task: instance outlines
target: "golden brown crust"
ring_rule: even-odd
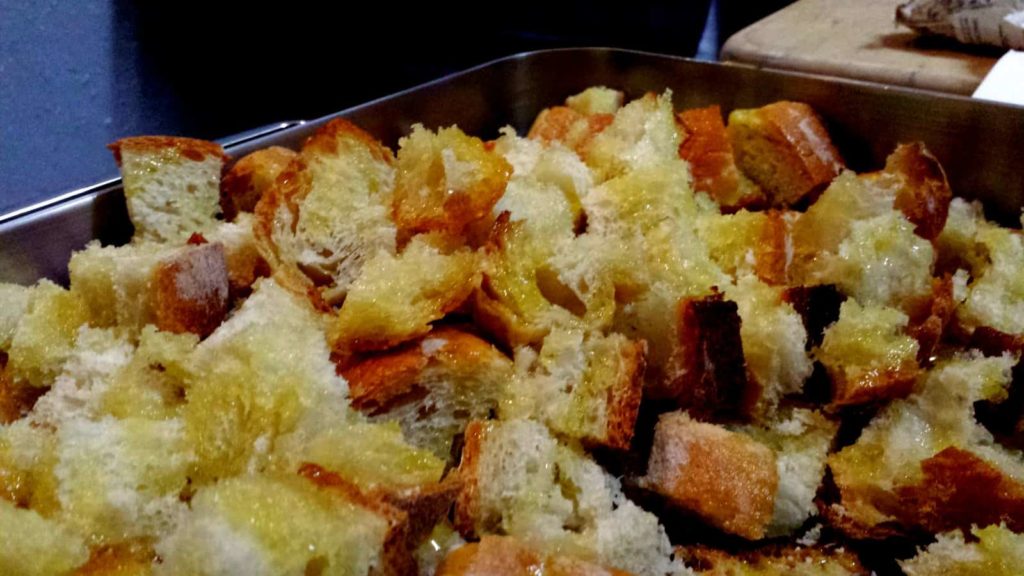
[[[643,392],[643,380],[646,363],[647,346],[645,342],[631,342],[619,350],[624,368],[620,373],[621,380],[609,387],[607,395],[607,423],[605,437],[598,443],[617,450],[628,450],[635,431],[635,427]]]
[[[91,549],[89,560],[74,572],[74,576],[112,576],[138,574],[149,574],[152,566],[157,557],[150,543],[140,540],[130,540],[109,545],[105,545]]]
[[[738,164],[744,173],[761,186],[775,205],[792,205],[820,191],[840,173],[843,163],[820,119],[810,106],[800,102],[779,101],[755,110],[741,111],[751,115],[746,117],[736,112],[730,115],[728,130]]]
[[[25,416],[34,406],[38,398],[48,389],[25,385],[20,385],[14,382],[10,369],[7,365],[2,353],[0,353],[0,425],[8,424]]]
[[[644,485],[664,496],[674,505],[694,512],[711,524],[729,533],[753,540],[762,538],[772,517],[776,490],[779,482],[774,451],[747,436],[729,431],[716,425],[693,421],[680,412],[662,415],[656,427],[647,474],[643,481]]]
[[[718,104],[704,108],[686,110],[677,114],[677,120],[685,132],[685,137],[679,148],[679,156],[689,163],[694,181],[694,190],[709,194],[727,211],[748,208],[764,203],[766,199],[757,185],[741,186],[742,175],[736,165],[731,143]]]
[[[419,487],[414,490],[392,490],[382,489],[374,492],[378,497],[406,513],[408,517],[408,538],[413,547],[428,536],[435,525],[447,516],[462,486],[461,478],[456,475],[450,475],[442,481]]]
[[[629,576],[627,572],[598,566],[589,562],[561,555],[552,555],[542,558],[540,554],[528,548],[513,537],[486,535],[478,542],[470,543],[453,550],[443,559],[436,572],[438,576]]]
[[[756,252],[755,275],[764,282],[770,285],[785,285],[788,281],[790,256],[788,254],[787,246],[790,234],[789,223],[783,210],[769,210],[765,212],[767,219],[761,233],[759,244],[753,248]]]
[[[529,131],[527,137],[548,144],[552,142],[560,142],[583,156],[594,137],[610,125],[614,119],[614,114],[583,114],[566,106],[555,106],[541,111],[536,118]]]
[[[175,333],[191,332],[203,337],[211,333],[224,320],[228,309],[229,281],[223,246],[217,243],[191,247],[160,263],[153,272],[153,303],[156,328]]]
[[[748,377],[740,333],[740,320],[736,303],[726,300],[718,293],[702,298],[682,298],[678,305],[678,355],[682,358],[680,374],[674,377],[668,387],[667,396],[676,400],[681,408],[687,409],[699,417],[726,417],[747,415],[753,407],[760,392],[757,388],[757,383]]]
[[[895,207],[900,210],[915,227],[915,233],[926,239],[933,240],[938,237],[945,224],[952,198],[952,193],[942,166],[920,141],[908,144],[900,144],[887,159],[885,172],[898,176],[901,182],[895,201]]]
[[[803,566],[812,565],[823,566],[827,565],[842,569],[851,574],[870,574],[860,563],[856,555],[843,548],[826,550],[821,548],[790,545],[774,545],[756,549],[734,553],[703,546],[680,547],[676,551],[696,573],[711,576],[732,576],[750,571],[758,573],[762,570],[772,574],[784,574]]]
[[[898,488],[896,492],[898,500],[894,509],[884,511],[897,517],[904,525],[920,527],[932,533],[937,533],[957,529],[968,530],[973,526],[983,526],[1005,523],[1007,528],[1015,532],[1024,531],[1024,484],[1014,480],[978,456],[956,447],[949,447],[921,463],[923,477],[920,483]]]
[[[276,145],[253,152],[239,159],[222,178],[220,188],[220,203],[225,219],[232,221],[241,212],[252,212],[260,198],[273,186],[277,178],[288,166],[298,153]]]
[[[456,499],[452,525],[466,538],[472,538],[476,536],[476,519],[480,514],[480,497],[478,481],[478,468],[481,455],[488,428],[486,423],[481,421],[472,421],[466,427],[464,434],[464,440],[458,472],[462,481],[461,490]]]
[[[892,368],[883,368],[861,372],[852,377],[845,371],[828,370],[832,383],[832,401],[829,408],[835,409],[850,406],[868,404],[907,396],[913,389],[914,385],[922,370],[914,363]]]
[[[911,317],[907,332],[919,342],[919,349],[917,359],[919,364],[923,365],[927,363],[944,335],[949,324],[955,313],[956,303],[953,297],[953,287],[952,276],[947,274],[943,277],[932,279],[933,288],[931,297],[926,307],[921,311]]]
[[[113,153],[119,167],[122,163],[122,156],[125,151],[130,151],[136,153],[151,153],[169,150],[174,150],[190,160],[201,161],[211,155],[224,161],[228,158],[220,145],[213,142],[191,138],[160,136],[139,136],[120,139],[107,146]]]
[[[389,527],[383,545],[381,566],[373,573],[382,576],[400,576],[415,572],[415,561],[411,553],[416,543],[410,538],[409,527],[409,516],[405,511],[385,501],[378,496],[364,494],[359,488],[339,475],[312,463],[304,463],[298,470],[299,475],[324,490],[336,493],[348,501],[372,511],[387,521]]]

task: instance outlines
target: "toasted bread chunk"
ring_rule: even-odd
[[[75,339],[80,327],[89,321],[89,312],[86,304],[77,292],[68,291],[46,280],[42,280],[31,289],[25,314],[19,320],[8,350],[7,368],[16,383],[37,387],[48,387],[59,373],[64,362],[72,352]]]
[[[1024,535],[1012,532],[1003,525],[991,525],[983,528],[976,527],[970,528],[971,540],[965,540],[965,532],[955,531],[937,535],[937,541],[920,550],[916,556],[900,562],[900,566],[907,576],[942,576],[953,574],[968,576],[1010,576],[1019,572],[1020,566],[1024,565]]]
[[[499,403],[506,395],[513,376],[512,361],[487,342],[472,334],[451,328],[438,328],[419,340],[397,349],[372,356],[342,369],[341,373],[348,382],[352,406],[376,421],[397,421],[412,445],[429,450],[439,457],[447,458],[454,437],[462,433],[469,420],[485,418],[499,407]]]
[[[730,140],[718,104],[704,108],[686,110],[676,115],[685,133],[678,155],[689,163],[693,177],[695,191],[708,193],[723,209],[732,211],[742,208],[766,203],[766,198],[760,188],[746,177],[737,167]]]
[[[770,448],[741,433],[731,432],[717,425],[697,422],[683,412],[662,414],[657,424],[646,476],[641,479],[642,485],[666,497],[671,504],[693,512],[711,524],[729,533],[753,540],[763,537],[772,518],[775,496],[779,481],[775,455]]]
[[[741,322],[736,303],[724,300],[720,293],[705,298],[680,300],[677,313],[678,339],[674,369],[678,374],[665,390],[655,389],[656,394],[675,399],[681,407],[703,416],[735,416],[750,414],[762,394],[757,382],[752,382],[748,377],[741,333]]]
[[[241,213],[231,222],[222,222],[204,236],[210,243],[216,243],[223,246],[230,288],[229,292],[232,300],[248,295],[257,278],[270,276],[269,266],[261,254],[254,232],[255,217],[248,213]]]
[[[395,565],[392,548],[404,546],[404,514],[384,504],[367,501],[355,489],[341,484],[322,487],[297,476],[268,476],[254,475],[231,478],[199,490],[191,502],[191,512],[175,530],[157,544],[157,550],[164,562],[157,567],[156,574],[184,574],[207,575],[233,573],[260,575],[315,572],[326,575],[357,574],[403,574],[407,566]]]
[[[645,345],[631,340],[619,334],[588,333],[580,329],[554,328],[545,338],[538,353],[531,348],[523,347],[516,350],[516,376],[510,400],[502,405],[501,414],[502,418],[531,417],[544,422],[555,432],[590,445],[599,445],[622,450],[629,448],[642,394]]]
[[[732,214],[709,213],[698,218],[698,235],[707,244],[710,256],[724,272],[736,277],[752,271],[763,282],[773,285],[786,285],[793,251],[790,228],[798,213],[774,210],[751,212],[742,209]]]
[[[278,177],[296,157],[297,153],[289,149],[278,146],[271,146],[251,153],[239,159],[224,176],[220,184],[220,206],[226,220],[233,221],[243,212],[253,212],[260,198],[269,191]]]
[[[798,286],[787,288],[783,294],[783,299],[792,305],[793,309],[800,314],[807,336],[807,348],[810,350],[820,346],[827,328],[839,319],[841,305],[847,298],[833,285],[816,285],[814,286]]]
[[[58,521],[42,517],[36,511],[17,507],[9,501],[0,498],[0,562],[0,573],[27,576],[48,576],[70,574],[89,559],[89,552],[82,538]]]
[[[430,323],[440,319],[465,301],[480,282],[478,254],[463,247],[448,253],[432,244],[435,239],[417,235],[397,257],[382,250],[365,264],[360,275],[351,286],[350,292],[333,325],[331,337],[334,349],[341,351],[385,349],[426,334],[430,331]]]
[[[738,164],[742,171],[761,187],[773,205],[791,206],[825,188],[841,171],[843,163],[819,117],[808,105],[796,102],[781,101],[756,109],[734,110],[729,115],[728,132]]]
[[[648,93],[624,106],[616,112],[610,124],[594,136],[581,155],[597,176],[598,181],[607,180],[638,168],[655,165],[678,158],[678,150],[682,137],[681,132],[676,124],[671,91],[667,90],[661,96]]]
[[[991,434],[974,420],[974,403],[980,400],[1004,398],[1014,360],[1008,356],[998,357],[961,356],[937,363],[919,385],[919,391],[904,400],[897,400],[882,410],[863,432],[857,442],[830,456],[829,465],[840,494],[840,501],[831,508],[839,517],[838,528],[854,534],[870,534],[876,528],[887,525],[903,529],[921,528],[934,532],[1004,521],[1020,530],[1024,518],[1024,465],[1018,453],[1007,450],[993,441]]]
[[[202,336],[208,335],[221,323],[227,313],[229,289],[229,281],[223,246],[219,244],[204,244],[160,261],[155,267],[152,280],[154,286],[153,301],[155,316],[155,325],[160,329],[175,333],[190,332]]]
[[[824,417],[821,413],[801,408],[784,408],[761,424],[738,427],[733,430],[746,434],[774,451],[779,481],[771,521],[766,531],[768,537],[791,535],[801,528],[809,518],[817,513],[815,498],[824,479],[827,458],[839,425]]]
[[[968,330],[982,325],[1012,336],[1024,335],[1024,237],[1019,230],[1012,230],[988,224],[980,227],[974,241],[982,246],[987,256],[988,263],[971,272],[974,279],[970,284],[966,300],[957,310],[957,322]]]
[[[157,559],[149,541],[140,539],[95,547],[91,548],[89,561],[74,572],[75,576],[150,576],[153,570],[153,566]]]
[[[119,326],[136,335],[146,324],[152,323],[160,329],[178,333],[189,332],[205,337],[223,320],[227,312],[229,291],[229,278],[224,249],[221,244],[190,245],[182,247],[136,244],[118,247],[100,247],[97,242],[72,255],[69,268],[73,290],[84,297],[95,324],[106,327]]]
[[[838,321],[828,328],[816,355],[831,376],[833,393],[832,406],[837,407],[868,403],[900,397],[909,394],[920,372],[917,359],[920,344],[907,333],[908,317],[897,310],[874,306],[862,306],[852,299],[841,304]]]
[[[565,102],[568,107],[582,114],[613,114],[621,108],[624,102],[624,93],[604,86],[593,86],[576,95],[567,97]]]
[[[584,113],[567,106],[555,106],[541,111],[534,121],[528,133],[528,138],[534,139],[546,144],[560,143],[581,155],[585,154],[595,137],[612,123],[614,116],[610,113]]]
[[[530,576],[541,574],[548,576],[628,576],[627,572],[610,568],[606,568],[575,558],[555,554],[543,556],[519,543],[514,538],[487,535],[478,542],[467,544],[452,551],[444,559],[438,568],[435,576]]]
[[[54,472],[58,482],[58,492],[65,521],[81,534],[88,534],[94,543],[116,542],[128,538],[152,538],[164,533],[174,525],[178,516],[185,511],[185,504],[177,497],[187,484],[187,475],[194,456],[188,446],[182,421],[175,419],[160,421],[132,418],[121,419],[106,418],[96,421],[73,419],[63,423],[57,434],[57,462]]]
[[[765,284],[752,275],[739,276],[735,286],[727,289],[726,295],[737,303],[740,320],[740,332],[743,354],[749,378],[755,382],[753,389],[759,392],[751,411],[755,414],[768,414],[774,411],[783,396],[800,392],[806,379],[810,376],[813,369],[812,361],[806,350],[807,334],[801,317],[789,303],[783,300],[783,289]]]
[[[299,294],[312,296],[315,304],[322,300],[335,305],[342,300],[366,261],[381,251],[394,255],[396,248],[396,228],[390,218],[392,192],[395,176],[393,153],[364,131],[343,119],[333,119],[306,141],[299,155],[279,177],[275,185],[257,204],[256,237],[276,279],[283,286]]]
[[[925,239],[934,240],[944,228],[952,198],[952,193],[944,171],[938,161],[920,141],[909,144],[900,144],[887,159],[884,172],[895,176],[899,182],[895,205],[915,227],[915,233]]]
[[[6,283],[0,283],[0,352],[7,352],[10,348],[20,320],[26,314],[29,304],[31,291],[30,287]]]
[[[325,423],[343,419],[348,410],[346,382],[336,374],[324,332],[325,319],[310,306],[308,301],[285,290],[269,279],[258,282],[253,293],[234,314],[198,346],[188,359],[189,375],[182,415],[190,444],[198,455],[190,477],[195,485],[229,477],[247,470],[259,471],[267,466],[272,444],[282,435],[322,428]]]
[[[559,443],[542,424],[527,420],[473,422],[467,428],[460,469],[465,485],[456,505],[455,525],[465,535],[501,534],[515,537],[529,547],[543,553],[563,550],[567,553],[602,565],[640,575],[664,575],[686,573],[682,563],[672,558],[671,546],[656,517],[640,509],[622,494],[618,480],[609,475],[575,448]]]
[[[500,155],[486,149],[482,141],[477,138],[468,136],[456,127],[443,128],[433,133],[416,124],[410,135],[400,140],[397,158],[397,172],[392,202],[394,219],[401,236],[410,237],[415,234],[435,231],[461,235],[476,222],[490,215],[491,210],[504,191],[513,168]]]
[[[683,549],[684,558],[700,568],[695,573],[711,576],[867,576],[872,573],[862,567],[855,554],[842,548],[830,550],[824,550],[819,548],[796,546],[777,546],[745,552],[735,555],[719,550],[700,546]]]
[[[184,240],[194,233],[201,233],[215,226],[219,207],[218,203],[221,174],[227,158],[219,144],[195,139],[158,136],[145,136],[121,139],[109,146],[121,171],[129,214],[135,229],[135,239],[163,242]]]

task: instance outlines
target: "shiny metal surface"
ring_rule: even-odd
[[[225,147],[234,158],[269,145],[295,146],[332,117],[346,117],[392,146],[418,121],[429,127],[457,124],[467,132],[489,138],[507,123],[523,133],[539,110],[589,86],[601,84],[623,89],[630,97],[671,87],[677,109],[718,104],[725,110],[762,105],[780,99],[807,101],[821,113],[849,166],[857,170],[879,169],[890,151],[900,142],[923,140],[942,163],[956,194],[983,200],[991,216],[1009,223],[1016,220],[1024,203],[1024,175],[1021,139],[1024,134],[1024,108],[887,86],[689,60],[683,58],[609,49],[568,49],[528,53],[506,58],[319,119],[297,124],[282,123],[277,129],[249,135]],[[132,232],[117,179],[58,197],[55,201],[0,217],[0,281],[30,283],[43,276],[64,282],[69,254],[95,237],[106,243],[125,242]]]

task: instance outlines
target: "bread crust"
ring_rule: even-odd
[[[762,538],[772,517],[776,491],[779,481],[774,451],[745,435],[729,431],[717,425],[693,421],[681,411],[662,415],[657,424],[646,476],[642,480],[642,485],[666,497],[672,504],[694,512],[713,525],[729,533],[753,540]]]
[[[894,206],[900,210],[915,227],[915,233],[928,240],[934,240],[941,232],[945,224],[953,195],[944,171],[937,159],[930,153],[922,142],[915,142],[908,144],[901,144],[887,157],[885,172],[896,175],[901,179]]]
[[[156,325],[159,329],[176,333],[190,332],[205,337],[220,325],[228,312],[229,280],[223,247],[219,242],[190,247],[158,264],[153,273],[153,305]]]
[[[628,345],[619,349],[623,364],[626,368],[620,373],[622,378],[607,389],[607,417],[606,436],[597,443],[617,450],[628,450],[635,431],[635,426],[643,393],[643,378],[646,367],[647,346],[645,342],[632,342]]]
[[[273,185],[277,178],[298,154],[292,150],[278,146],[272,146],[254,152],[239,159],[223,176],[220,186],[220,203],[225,219],[232,222],[240,212],[252,212],[260,199]]]
[[[117,164],[121,167],[123,154],[126,151],[143,154],[173,150],[190,160],[201,161],[211,156],[227,161],[228,157],[220,145],[210,141],[181,137],[159,136],[138,136],[117,140],[106,147],[113,152]]]
[[[469,423],[464,431],[464,440],[458,472],[462,482],[461,489],[456,499],[453,520],[453,526],[465,538],[472,538],[476,536],[476,520],[480,515],[480,489],[478,484],[479,476],[478,467],[489,426],[484,422],[476,420]]]
[[[759,188],[744,177],[736,165],[731,142],[718,104],[709,107],[685,110],[677,114],[677,121],[683,129],[685,136],[679,147],[679,156],[689,163],[694,181],[694,190],[708,194],[720,204],[725,211],[733,211],[743,208],[751,208],[765,203],[766,199]]]

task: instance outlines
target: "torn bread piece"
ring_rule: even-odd
[[[676,116],[685,134],[679,149],[679,156],[689,163],[694,182],[694,191],[706,193],[724,209],[729,211],[766,204],[767,199],[762,190],[741,172],[737,166],[730,139],[718,104],[712,106],[682,111]]]
[[[874,573],[863,568],[855,553],[843,548],[825,549],[814,547],[776,545],[744,552],[736,555],[707,547],[697,546],[683,548],[682,554],[689,562],[700,567],[695,573],[710,576],[868,576]]]
[[[242,475],[199,489],[191,501],[191,512],[178,527],[158,542],[156,549],[163,561],[154,570],[156,576],[182,574],[207,575],[242,573],[258,576],[309,572],[325,575],[396,575],[409,573],[410,564],[405,533],[405,514],[386,504],[367,499],[351,486],[341,483],[323,487],[296,475]]]
[[[789,277],[789,270],[793,255],[793,244],[790,230],[793,222],[799,217],[799,213],[775,210],[757,211],[752,212],[743,209],[731,214],[720,214],[713,212],[701,215],[697,222],[697,231],[700,238],[707,245],[710,256],[723,272],[735,277],[751,272],[764,282],[773,285],[786,285]]]
[[[135,230],[134,239],[162,242],[181,241],[196,233],[202,233],[216,225],[220,209],[218,201],[222,171],[227,157],[217,143],[186,138],[158,136],[144,136],[121,139],[109,146],[121,171],[128,211]]]
[[[556,553],[544,555],[522,544],[512,537],[484,535],[480,541],[466,544],[448,553],[437,568],[436,576],[533,576],[538,574],[548,576],[628,576],[628,572],[611,568],[606,568],[581,559]]]
[[[19,319],[7,350],[7,368],[16,385],[25,385],[42,388],[50,386],[71,353],[80,327],[88,323],[91,319],[87,303],[79,293],[62,288],[47,280],[42,280],[30,289],[26,309]]]
[[[0,498],[0,573],[25,576],[50,576],[76,573],[75,569],[85,564],[89,558],[89,551],[83,538],[58,520],[43,517],[34,510],[17,507],[7,500]]]
[[[729,113],[728,132],[737,161],[741,170],[764,190],[771,205],[790,206],[821,191],[838,175],[843,167],[843,162],[821,120],[810,106],[798,102],[780,101],[755,109],[737,109]]]
[[[638,168],[655,165],[678,158],[678,152],[682,134],[676,123],[671,91],[667,90],[661,95],[649,93],[628,103],[616,112],[610,124],[593,137],[581,155],[595,173],[599,182],[619,176]]]
[[[741,322],[739,329],[742,345],[743,357],[747,370],[748,378],[754,382],[751,387],[759,392],[750,411],[756,415],[772,414],[784,396],[799,393],[813,370],[812,359],[806,350],[807,334],[801,317],[789,302],[784,301],[782,289],[762,282],[753,275],[745,275],[738,278],[736,284],[726,289],[726,296],[736,303]]]
[[[909,318],[897,309],[875,306],[863,306],[851,299],[841,304],[838,320],[826,329],[823,340],[815,355],[828,371],[832,384],[832,407],[836,408],[887,400],[904,396],[910,393],[921,371],[917,361],[920,345],[907,331]]]
[[[196,347],[187,360],[186,403],[181,412],[189,442],[198,457],[189,478],[197,486],[248,471],[258,472],[269,466],[273,444],[280,436],[300,430],[314,430],[345,418],[348,413],[347,384],[336,373],[325,335],[326,319],[303,298],[281,287],[271,278],[259,281],[252,294],[232,316]]]
[[[430,331],[432,322],[440,319],[463,303],[480,283],[479,254],[464,246],[448,250],[445,239],[437,236],[421,235],[413,238],[400,254],[394,255],[382,250],[368,260],[351,286],[347,297],[331,327],[330,336],[333,348],[341,353],[385,349],[426,334]]]
[[[247,154],[234,163],[221,180],[219,202],[225,219],[232,222],[242,213],[252,213],[261,197],[270,190],[278,177],[296,157],[297,153],[292,150],[278,146],[272,146]]]
[[[559,551],[609,567],[639,575],[686,574],[687,569],[673,557],[671,545],[656,517],[638,507],[622,494],[619,482],[575,447],[558,442],[542,424],[527,420],[473,422],[468,426],[459,471],[465,484],[456,504],[455,525],[466,536],[492,534],[513,536],[531,548],[543,553]]]
[[[454,438],[463,432],[466,425],[471,419],[484,419],[498,408],[501,401],[508,394],[513,375],[512,361],[491,344],[472,334],[453,328],[444,327],[434,329],[427,335],[402,347],[373,355],[340,369],[348,384],[352,407],[376,421],[394,421],[400,425],[406,438],[414,445],[429,450],[438,457],[447,458]]]
[[[392,201],[393,216],[400,235],[406,238],[418,233],[443,232],[457,236],[465,234],[472,225],[489,216],[494,205],[503,194],[512,169],[502,156],[486,148],[479,138],[468,136],[455,126],[440,129],[435,133],[416,123],[409,135],[400,140],[396,166],[397,171]]]
[[[1024,563],[1024,534],[1012,532],[1003,525],[994,524],[984,527],[972,527],[970,531],[971,539],[967,539],[964,532],[956,531],[939,534],[936,541],[925,548],[919,550],[916,556],[899,562],[900,567],[907,576],[944,576],[950,574],[969,576],[1009,576],[1019,573],[1020,568]]]
[[[582,114],[615,114],[623,105],[625,96],[623,92],[604,86],[592,86],[577,94],[567,97],[565,102],[568,107]]]
[[[220,244],[173,246],[162,244],[134,244],[117,247],[102,247],[96,241],[73,255],[69,264],[72,289],[83,297],[88,306],[94,324],[105,327],[120,327],[135,335],[147,324],[153,324],[162,330],[178,333],[189,332],[205,337],[218,326],[227,314],[230,282],[224,247]]]
[[[788,407],[782,409],[762,423],[733,427],[734,431],[746,434],[774,451],[779,481],[775,495],[771,522],[765,532],[767,538],[794,534],[818,511],[815,498],[824,480],[827,459],[838,429],[838,423],[831,421],[820,413],[809,409]]]
[[[615,113],[623,106],[624,96],[622,92],[605,87],[591,87],[578,94],[568,97],[565,102],[565,106],[556,106],[544,109],[537,116],[528,133],[528,139],[539,141],[549,146],[557,142],[583,156],[595,136],[611,124]]]
[[[895,178],[898,182],[895,205],[915,227],[914,232],[925,239],[932,240],[938,236],[945,226],[952,197],[952,193],[943,168],[936,158],[928,150],[921,141],[907,144],[900,144],[887,158],[883,173]]]
[[[338,304],[343,300],[351,284],[359,275],[365,262],[381,251],[393,255],[396,250],[396,228],[390,217],[395,173],[393,153],[370,135],[344,119],[334,119],[327,123],[305,142],[298,156],[279,176],[274,186],[261,198],[256,209],[256,236],[264,256],[279,284],[301,295],[313,297],[314,304]]]
[[[576,329],[553,328],[544,339],[538,352],[526,346],[516,350],[516,377],[509,389],[508,399],[501,407],[500,416],[504,419],[531,417],[546,423],[554,432],[592,446],[598,445],[620,450],[629,450],[642,394],[646,346],[615,333],[608,335]]]
[[[254,231],[255,216],[249,213],[241,213],[231,222],[222,222],[202,237],[210,243],[223,245],[225,262],[227,268],[230,296],[233,301],[250,293],[252,286],[258,278],[270,276],[269,266],[262,256]]]
[[[712,525],[728,533],[752,540],[763,538],[772,519],[775,500],[780,480],[774,450],[742,433],[732,432],[721,426],[692,420],[685,412],[664,413],[658,420],[646,475],[640,479],[641,485],[663,496],[673,505],[694,513]]]
[[[974,419],[974,402],[985,399],[997,401],[1005,398],[1011,369],[1016,360],[1007,355],[988,358],[971,353],[940,361],[922,379],[915,394],[887,405],[870,423],[854,444],[829,457],[829,464],[841,499],[827,507],[835,526],[856,537],[869,536],[883,528],[902,530],[918,528],[933,532],[1004,522],[1013,530],[1024,529],[1024,462],[1019,454],[996,443],[991,434]]]

